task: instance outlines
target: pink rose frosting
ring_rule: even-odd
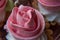
[[[60,6],[60,0],[38,0],[40,3],[46,6]]]
[[[47,17],[45,18],[49,21],[55,21],[59,23],[60,23],[60,0],[38,0],[38,6],[41,13]]]
[[[30,39],[34,39],[35,40],[35,38],[39,37],[43,31],[44,29],[45,24],[43,16],[35,9],[32,8],[28,6],[24,6],[22,5],[18,7],[14,7],[11,14],[8,19],[7,21],[7,25],[6,23],[8,31],[16,38],[21,39],[25,39],[29,40]]]

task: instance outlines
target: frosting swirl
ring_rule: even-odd
[[[7,23],[7,27],[10,33],[15,37],[21,39],[31,39],[36,38],[40,36],[44,28],[45,24],[43,17],[38,11],[30,7],[21,5],[22,6],[16,7],[14,7],[10,16],[8,19]]]
[[[60,0],[38,0],[38,2],[39,2],[45,6],[56,7],[56,6],[60,6]]]

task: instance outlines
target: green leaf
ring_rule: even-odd
[[[6,11],[11,11],[13,9],[14,5],[13,1],[12,0],[8,0],[5,10]]]

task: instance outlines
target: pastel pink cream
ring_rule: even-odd
[[[43,17],[40,13],[40,12],[33,8],[28,6],[21,6],[19,7],[14,7],[11,14],[8,19],[7,22],[6,26],[7,26],[8,31],[12,34],[12,37],[13,35],[15,39],[16,37],[16,40],[18,40],[18,39],[21,40],[37,40],[39,38],[43,31],[45,26],[44,18]]]
[[[60,0],[37,0],[44,5],[49,6],[60,6]]]

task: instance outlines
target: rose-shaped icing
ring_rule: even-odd
[[[38,0],[40,3],[46,6],[60,6],[60,0]]]
[[[32,39],[39,37],[43,31],[44,29],[45,24],[43,16],[36,10],[28,6],[22,6],[22,5],[18,7],[14,7],[10,16],[9,17],[6,25],[8,30],[15,38],[22,39],[29,39],[27,40]]]
[[[56,21],[57,22],[60,23],[60,1],[59,0],[38,0],[39,3],[38,3],[39,9],[41,13],[46,16],[46,18],[48,21]],[[45,2],[47,2],[47,4]],[[50,4],[50,5],[47,5]],[[51,2],[53,2],[51,3]],[[55,3],[56,2],[56,4]],[[54,3],[52,4],[52,3]],[[57,4],[57,5],[56,5]]]

